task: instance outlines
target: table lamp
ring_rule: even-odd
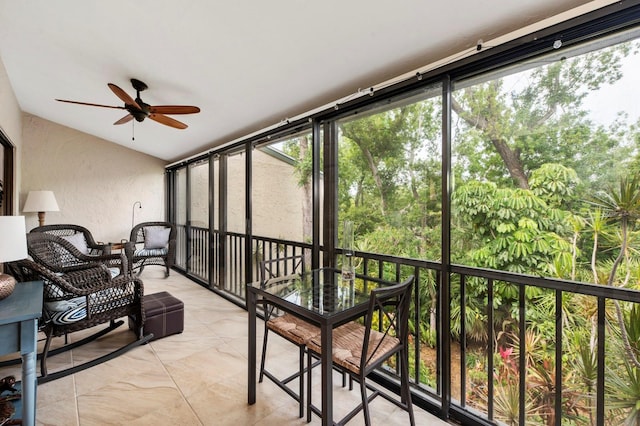
[[[27,248],[25,220],[24,216],[0,216],[0,263],[15,261],[27,258],[28,254]],[[9,296],[14,291],[16,280],[11,276],[4,273],[0,273],[0,300]]]
[[[23,212],[38,212],[39,226],[43,226],[45,223],[45,212],[50,211],[60,211],[54,195],[52,191],[29,191],[23,210]]]

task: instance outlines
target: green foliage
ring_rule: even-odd
[[[564,166],[574,170],[582,181],[590,181],[593,187],[593,171],[598,169],[605,182],[614,180],[619,174],[621,164],[627,163],[631,150],[621,142],[630,138],[633,133],[621,127],[621,123],[613,123],[608,129],[590,122],[586,111],[581,109],[584,100],[588,94],[616,81],[621,77],[621,60],[630,54],[630,44],[621,44],[594,52],[526,70],[505,79],[492,80],[457,91],[454,98],[454,110],[460,119],[455,121],[457,127],[455,153],[465,158],[455,176],[466,176],[470,179],[487,180],[503,185],[511,185],[514,181],[520,188],[526,188],[528,175],[545,164],[561,161]]]
[[[570,198],[573,194],[578,183],[579,179],[575,170],[556,163],[547,163],[532,172],[529,181],[530,187],[534,194],[546,201],[548,205],[558,208],[562,207]]]
[[[640,234],[638,228],[640,211],[640,120],[630,125],[623,114],[607,125],[594,123],[584,104],[590,94],[620,79],[622,60],[631,52],[633,44],[627,43],[557,61],[524,68],[516,74],[475,84],[461,84],[452,101],[453,109],[451,255],[453,262],[492,269],[598,283],[610,282],[640,289]],[[441,123],[440,100],[427,99],[378,109],[339,122],[338,183],[337,204],[341,222],[348,219],[356,224],[355,243],[357,250],[414,259],[439,260],[441,255],[442,194]],[[513,338],[521,327],[526,327],[527,415],[526,423],[553,423],[550,411],[555,399],[555,367],[556,295],[554,291],[519,287],[502,281],[493,281],[493,324],[488,324],[488,280],[469,278],[465,281],[466,300],[461,300],[460,284],[454,275],[451,290],[451,320],[453,337],[461,338],[463,323],[470,343],[486,343],[491,334],[501,346],[508,343],[519,351],[520,343]],[[596,309],[593,298],[565,294],[561,317],[568,336],[563,349],[563,424],[588,423],[594,412],[589,397],[594,385],[595,362],[593,320]],[[607,356],[608,369],[617,374],[608,385],[614,407],[610,418],[638,420],[633,407],[640,407],[640,375],[620,350],[617,358]],[[432,316],[437,294],[436,277],[424,275],[416,286],[420,303],[419,312],[411,311],[411,329],[422,345],[435,343],[435,325]],[[508,423],[517,422],[517,387],[504,377],[498,378],[494,403],[498,418]],[[488,382],[484,359],[476,359],[467,375],[480,388]],[[640,330],[630,325],[640,323],[640,313],[627,307],[628,334],[638,352]],[[311,161],[305,155],[291,155],[300,159],[300,180],[309,175]],[[526,323],[520,321],[519,291],[525,291]],[[420,380],[432,384],[434,373],[421,365]],[[617,328],[614,315],[608,311],[609,329]],[[384,276],[394,277],[394,266],[385,265]]]
[[[593,204],[602,211],[604,212],[606,217],[615,220],[634,220],[640,218],[640,175],[633,175],[631,176],[625,176],[620,179],[617,186],[609,186],[608,190],[604,191],[600,191],[595,194]]]
[[[558,185],[556,180],[553,185],[545,185],[544,176],[541,172],[536,181],[536,189],[526,190],[515,188],[498,188],[494,183],[472,181],[458,188],[452,198],[455,213],[459,224],[468,226],[472,231],[478,248],[471,250],[469,257],[475,265],[496,269],[533,274],[549,274],[554,260],[571,253],[571,246],[567,239],[570,234],[570,229],[566,223],[570,212],[551,207],[542,197],[553,199],[557,205],[562,202],[562,194],[567,192],[567,185]],[[537,192],[543,195],[538,197]]]
[[[618,424],[633,425],[640,424],[640,369],[634,368],[626,361],[623,367],[622,374],[619,373],[620,369],[611,368],[607,368],[605,385],[607,398],[605,403],[607,408],[610,412],[609,416],[618,421]]]

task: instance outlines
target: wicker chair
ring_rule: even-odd
[[[143,282],[127,273],[113,277],[107,264],[93,261],[96,257],[83,255],[69,241],[52,234],[40,232],[27,234],[27,243],[29,255],[33,258],[7,264],[11,273],[20,281],[42,280],[44,284],[44,298],[43,317],[39,325],[47,338],[41,356],[41,375],[38,379],[39,383],[47,382],[85,369],[111,359],[149,340],[153,336],[143,336],[144,310],[142,305],[143,297]],[[48,357],[96,339],[123,324],[122,318],[132,315],[136,318],[136,340],[110,353],[76,366],[49,374],[47,368]],[[110,325],[98,332],[77,342],[65,345],[54,350],[50,350],[52,338],[107,323]],[[122,254],[121,264],[126,272],[126,257]]]
[[[77,247],[81,253],[89,255],[103,255],[111,253],[109,244],[97,243],[88,229],[79,225],[67,224],[55,224],[51,225],[45,225],[34,228],[30,232],[34,233],[41,232],[48,233],[65,238]]]
[[[66,224],[62,225],[46,225],[34,228],[30,233],[28,239],[34,246],[46,245],[54,245],[59,250],[34,250],[34,260],[58,272],[56,268],[84,265],[97,262],[105,264],[110,270],[113,277],[130,272],[130,266],[125,254],[111,254],[110,246],[96,243],[89,230],[81,226]],[[47,235],[58,237],[53,239]]]
[[[175,226],[167,222],[145,222],[137,225],[133,228],[130,234],[129,242],[125,247],[131,270],[139,275],[141,274],[145,266],[152,265],[161,265],[166,268],[165,277],[169,276],[170,270],[175,261],[176,249],[176,230]]]
[[[409,413],[410,426],[415,425],[409,382],[408,359],[409,312],[413,284],[415,279],[413,275],[403,282],[392,286],[375,288],[371,292],[368,310],[364,320],[364,325],[355,321],[347,323],[335,329],[332,338],[332,363],[360,383],[362,402],[335,425],[344,425],[360,411],[364,411],[365,425],[371,425],[368,405],[376,396],[381,396]],[[366,377],[385,362],[397,354],[400,366],[401,386],[401,396],[400,400],[366,383]],[[308,367],[312,368],[313,357],[319,357],[322,352],[321,337],[317,336],[309,340],[307,345],[308,353]],[[311,421],[311,413],[322,414],[311,402],[312,374],[307,373],[308,396],[307,401],[307,422]],[[367,389],[372,390],[371,394],[367,396]],[[374,321],[380,325],[374,327]]]

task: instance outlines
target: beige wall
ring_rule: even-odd
[[[18,204],[21,214],[28,190],[53,190],[61,211],[46,213],[46,224],[71,223],[87,227],[98,241],[113,242],[128,239],[132,224],[133,205],[137,201],[141,202],[142,208],[135,207],[135,223],[165,219],[165,200],[164,161],[28,114],[23,115],[23,153],[21,167],[21,183]],[[25,213],[28,231],[38,225],[36,213]]]
[[[298,177],[295,172],[294,166],[256,148],[253,152],[252,161],[253,165],[252,230],[254,235],[304,242],[303,229],[303,197],[305,196],[303,188],[298,185]],[[268,194],[268,196],[261,196],[261,194]]]
[[[259,149],[252,151],[253,176],[252,219],[252,230],[254,235],[297,241],[304,241],[303,232],[303,204],[304,190],[297,184],[298,178],[295,172],[294,166],[273,155],[268,154]],[[228,200],[227,229],[232,232],[245,232],[245,152],[228,157],[228,177],[229,181]],[[205,164],[191,168],[191,223],[196,226],[208,227],[208,189],[209,169]],[[186,194],[182,191],[178,191],[178,203],[186,206]],[[214,217],[217,221],[218,212],[214,211]],[[262,197],[261,194],[270,194]],[[216,162],[214,167],[219,167]]]
[[[13,197],[15,201],[13,214],[18,214],[18,190],[20,186],[20,180],[19,165],[21,156],[22,138],[22,117],[20,108],[8,78],[4,65],[0,58],[0,129],[16,148],[16,158],[14,158],[14,179],[15,185]]]

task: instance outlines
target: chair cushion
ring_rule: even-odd
[[[53,322],[58,325],[65,325],[73,323],[79,321],[87,317],[86,304],[84,304],[78,307],[61,312],[55,312],[51,317]]]
[[[299,345],[304,345],[312,338],[320,335],[320,328],[305,321],[291,314],[286,313],[281,316],[271,318],[266,324],[267,328],[273,331],[288,340]]]
[[[47,311],[54,312],[63,312],[75,308],[81,304],[85,303],[85,297],[80,296],[69,300],[51,301],[45,302],[45,307]]]
[[[64,325],[76,322],[86,318],[87,314],[85,297],[77,297],[72,299],[59,301],[45,302],[45,308],[49,313],[51,321],[58,325]]]
[[[157,256],[159,257],[167,255],[168,251],[168,249],[167,248],[149,249],[143,248],[145,249],[140,249],[135,251],[134,253],[134,257],[148,257]]]
[[[48,313],[53,323],[59,325],[67,325],[87,318],[87,298],[84,296],[79,296],[71,299],[54,301],[48,301],[44,303],[45,309]],[[93,306],[100,304],[104,305],[104,301],[108,299],[109,309],[114,309],[131,303],[132,296],[121,292],[114,293],[111,289],[104,289],[88,295],[89,303]],[[49,284],[50,287],[55,287],[62,291],[59,287],[53,284]]]
[[[161,249],[167,247],[171,228],[160,226],[150,226],[144,228],[144,249]]]
[[[82,253],[85,254],[89,254],[89,249],[84,234],[80,233],[74,233],[76,234],[60,237],[68,241]]]
[[[333,332],[333,343],[332,354],[333,362],[356,374],[360,374],[360,368],[362,351],[365,335],[365,326],[355,322],[351,322],[338,327]],[[400,343],[398,338],[381,333],[375,330],[371,330],[369,348],[367,356],[372,358],[367,362],[367,366],[374,364],[384,356],[397,347]],[[308,348],[317,353],[322,353],[320,336],[319,335],[312,338],[307,344]]]

